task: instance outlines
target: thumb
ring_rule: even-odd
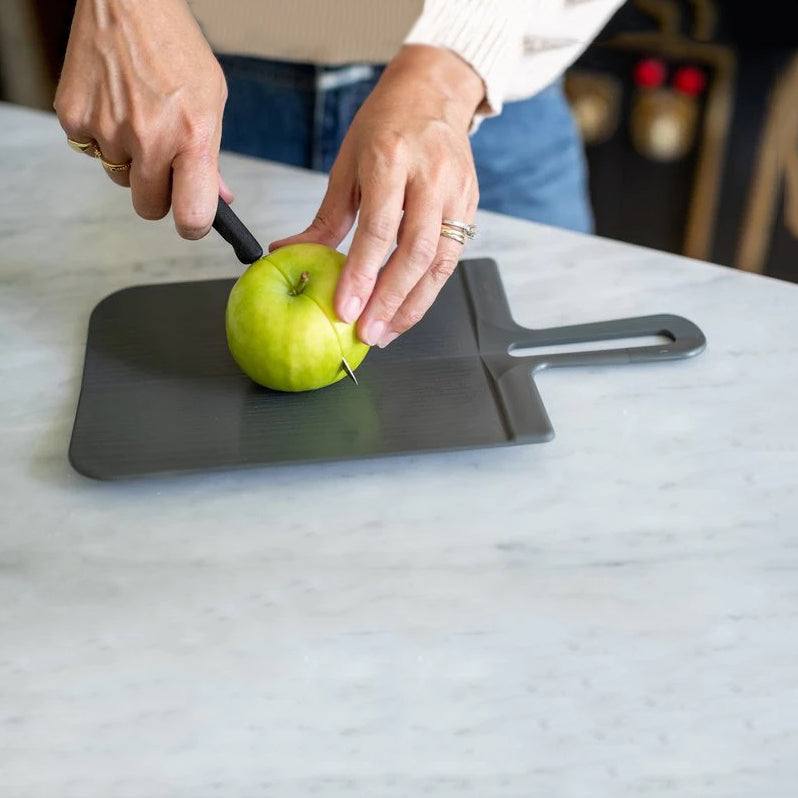
[[[357,193],[355,179],[348,177],[339,177],[333,169],[325,196],[313,220],[307,228],[298,234],[271,242],[269,246],[269,251],[291,244],[302,243],[318,243],[334,248],[338,246],[353,226],[357,213]]]

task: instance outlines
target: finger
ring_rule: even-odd
[[[437,230],[439,237],[435,256],[429,268],[412,289],[387,326],[386,330],[378,344],[382,348],[386,347],[400,335],[419,322],[424,316],[455,269],[465,247],[458,242],[440,235],[440,224]],[[470,195],[466,206],[460,197],[457,202],[445,205],[441,218],[473,219],[478,202],[478,194],[475,189]]]
[[[87,144],[95,142],[94,135],[90,132],[89,128],[85,125],[75,116],[65,116],[59,112],[59,121],[68,139],[80,143]]]
[[[310,225],[301,233],[269,243],[269,251],[294,243],[320,243],[335,249],[346,236],[354,223],[357,212],[357,186],[354,173],[346,167],[337,168],[334,166],[330,176],[328,187],[319,209]]]
[[[433,303],[442,288],[455,269],[462,253],[463,245],[453,240],[442,237],[434,259],[430,267],[410,292],[388,325],[378,344],[379,348],[384,348],[422,319]]]
[[[92,144],[96,143],[96,139],[89,126],[84,120],[85,116],[83,112],[77,110],[70,105],[65,103],[57,96],[54,104],[57,114],[58,120],[68,139],[83,144]],[[83,154],[93,157],[93,150],[88,150]]]
[[[208,146],[202,146],[184,150],[178,153],[172,162],[172,207],[175,226],[181,237],[192,240],[201,238],[207,234],[214,219],[218,203],[219,191],[218,151]]]
[[[95,139],[101,151],[101,160],[111,164],[121,165],[131,162],[131,156],[128,148],[117,139],[104,138],[100,133]],[[123,187],[130,187],[130,169],[126,169],[119,171],[110,169],[103,167],[105,174],[116,184]]]
[[[402,169],[384,169],[377,166],[360,186],[361,196],[358,224],[336,292],[335,309],[338,316],[344,321],[350,323],[355,321],[368,301],[385,258],[395,242],[399,225],[401,221],[406,181],[406,171]]]
[[[69,139],[82,143],[94,142],[99,149],[100,153],[93,149],[87,150],[86,154],[96,158],[99,154],[108,163],[117,164],[124,164],[129,162],[130,158],[127,148],[113,140],[94,133],[89,125],[82,122],[78,117],[67,112],[61,112],[58,118]],[[129,177],[128,170],[116,171],[104,169],[108,177],[114,182],[123,187],[129,187]]]
[[[169,211],[171,199],[171,163],[168,157],[138,155],[132,159],[130,171],[130,183],[132,191],[132,200],[135,211],[142,219],[153,220],[162,219]]]
[[[405,212],[401,224],[398,245],[379,274],[375,288],[358,324],[359,337],[367,343],[378,344],[390,329],[390,324],[410,292],[430,267],[437,253],[442,214],[442,207],[436,191],[430,186],[417,183],[408,186],[405,202]]]

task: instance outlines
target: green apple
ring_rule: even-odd
[[[236,282],[229,296],[226,311],[226,330],[229,349],[238,366],[255,382],[271,389],[292,392],[317,389],[332,384],[347,376],[342,362],[344,357],[354,371],[361,363],[370,348],[357,338],[355,327],[338,319],[333,307],[334,294],[345,259],[344,255],[323,245],[306,243],[286,246],[272,252],[251,265]]]

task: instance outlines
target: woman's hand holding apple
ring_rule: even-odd
[[[462,245],[440,235],[443,217],[471,221],[478,202],[478,187],[468,134],[474,111],[483,98],[484,86],[478,75],[454,53],[440,48],[407,45],[388,66],[374,90],[356,115],[331,172],[327,193],[312,224],[301,234],[273,243],[272,248],[299,242],[314,242],[336,247],[350,230],[359,211],[359,221],[336,294],[335,307],[338,316],[348,323],[358,319],[358,334],[365,343],[385,346],[421,319],[456,266]],[[397,240],[398,244],[383,268],[384,260]]]

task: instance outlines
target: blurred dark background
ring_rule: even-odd
[[[586,144],[598,234],[798,282],[798,27],[794,22],[798,4],[784,1],[718,2],[711,0],[628,0],[566,76],[566,88]],[[49,110],[67,39],[74,0],[0,0],[0,99]]]
[[[794,23],[798,6],[795,2],[714,2],[710,0],[629,0],[567,75],[567,89],[585,140],[590,167],[592,200],[599,234],[798,282],[798,26]]]

